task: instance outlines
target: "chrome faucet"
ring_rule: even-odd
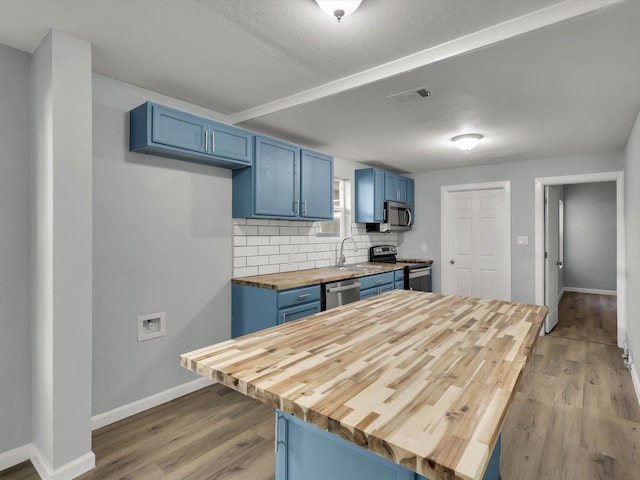
[[[340,251],[340,255],[338,259],[338,266],[340,267],[344,265],[346,260],[346,258],[344,254],[344,244],[346,240],[350,240],[353,242],[354,246],[354,251],[357,252],[358,250],[357,245],[353,237],[349,236],[346,236],[342,239],[341,244]]]

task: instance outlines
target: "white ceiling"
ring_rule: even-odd
[[[0,43],[32,53],[50,27],[88,41],[93,45],[93,71],[226,114],[234,123],[332,153],[341,158],[413,172],[439,168],[622,149],[640,106],[640,0],[587,0],[364,0],[360,8],[340,24],[320,11],[314,0],[0,0]],[[401,105],[392,104],[386,96],[426,85],[434,95],[423,100]],[[476,149],[466,154],[452,146],[451,136],[471,131],[481,133],[486,137]]]

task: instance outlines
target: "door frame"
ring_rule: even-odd
[[[446,208],[449,203],[451,194],[464,191],[493,190],[499,189],[504,191],[505,209],[505,234],[506,255],[507,261],[505,274],[506,290],[506,297],[510,302],[512,293],[511,282],[512,261],[511,250],[511,203],[510,180],[502,181],[469,184],[453,185],[445,185],[441,186],[441,265],[442,265],[440,278],[441,290],[444,290],[445,282],[445,270],[444,266],[447,260],[447,253],[445,245],[449,245],[447,235],[447,221]]]
[[[624,171],[612,171],[606,172],[548,177],[541,177],[535,179],[535,270],[535,304],[544,305],[545,274],[544,263],[544,186],[607,182],[616,181],[616,256],[617,284],[616,288],[617,296],[617,341],[618,347],[623,348],[625,343],[626,327],[626,291],[625,268],[626,259],[625,246],[624,189]],[[545,331],[541,330],[541,336]]]

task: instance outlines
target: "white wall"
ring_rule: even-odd
[[[179,354],[230,338],[232,257],[231,170],[141,154],[128,152],[128,111],[148,100],[219,120],[225,120],[224,116],[145,90],[94,74],[93,79],[93,351],[93,415],[99,414],[201,377],[180,367]],[[137,341],[137,316],[166,311],[166,336],[142,342]]]
[[[0,146],[0,269],[0,386],[0,454],[21,446],[31,441],[31,377],[30,278],[30,168],[29,131],[29,91],[30,55],[0,44]]]
[[[595,183],[568,185],[564,187],[565,196],[564,201],[565,214],[564,237],[564,285],[568,288],[579,288],[612,291],[616,291],[617,266],[616,261],[616,182],[600,182]]]
[[[91,45],[58,32],[49,32],[33,54],[31,84],[32,196],[33,210],[31,244],[33,277],[32,288],[33,442],[38,452],[33,463],[40,473],[67,479],[71,470],[77,474],[93,466],[94,461],[91,446],[91,196]]]
[[[441,250],[440,246],[441,212],[440,197],[441,186],[511,180],[512,260],[512,300],[533,303],[535,298],[534,269],[534,179],[540,177],[621,170],[623,159],[622,151],[598,154],[588,154],[568,157],[543,159],[485,166],[458,168],[426,172],[413,175],[415,182],[415,204],[416,226],[400,239],[399,250],[403,257],[434,258],[433,271],[433,291],[440,291],[441,271]],[[515,236],[528,236],[529,246],[517,246]],[[421,250],[422,243],[427,243],[429,249],[426,253]]]
[[[637,294],[640,290],[640,227],[640,112],[636,120],[626,146],[624,166],[625,176],[625,209],[626,237],[626,282],[627,300],[626,304],[627,332],[627,342],[634,364],[634,371],[637,377],[640,366],[640,295]],[[640,387],[636,383],[636,388]]]

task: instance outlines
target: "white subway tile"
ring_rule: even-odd
[[[258,231],[256,226],[242,225],[235,225],[234,228],[234,235],[257,235]]]
[[[245,236],[234,235],[234,246],[246,246],[247,244],[247,237]]]
[[[262,256],[266,255],[270,255],[279,254],[280,252],[280,247],[276,245],[269,245],[267,246],[259,246],[258,249],[258,254]]]
[[[289,226],[291,222],[287,220],[270,220],[269,223],[269,225],[274,226]]]
[[[279,272],[279,265],[262,265],[264,266],[259,266],[258,269],[260,275],[266,274],[277,273]]]
[[[298,235],[298,227],[284,226],[279,228],[279,234],[281,235]]]
[[[306,253],[300,253],[296,254],[291,254],[290,256],[291,258],[289,259],[293,262],[302,262],[307,261],[308,258]]]
[[[269,225],[270,220],[266,219],[247,219],[247,225],[253,225],[260,226]]]
[[[255,267],[250,267],[238,268],[234,269],[234,277],[236,278],[241,277],[258,275],[259,273],[258,267],[253,266]]]
[[[323,253],[321,252],[310,252],[312,253],[307,253],[307,259],[311,261],[312,260],[319,260],[323,259]]]
[[[234,218],[233,221],[234,225],[246,225],[246,219],[244,218]]]
[[[280,252],[278,253],[285,254],[295,254],[299,253],[299,245],[281,245],[280,248]]]
[[[299,245],[299,252],[302,253],[315,252],[316,250],[316,245],[314,244],[301,244],[303,245]]]
[[[253,256],[251,257],[246,257],[246,260],[247,266],[254,266],[265,265],[269,264],[269,257],[265,256]]]
[[[269,245],[269,237],[267,236],[249,236],[245,238],[247,239],[247,245]]]
[[[237,257],[233,259],[233,264],[234,268],[239,268],[247,266],[246,263],[246,261],[247,257]]]
[[[296,235],[290,237],[292,245],[293,244],[306,244],[308,243],[308,239],[306,236],[302,236]]]
[[[273,265],[274,264],[288,263],[288,255],[270,255],[269,258],[269,263]]]
[[[290,241],[290,237],[288,236],[271,236],[270,239],[270,244],[273,245],[287,245],[291,243]]]
[[[301,262],[298,264],[299,270],[311,269],[315,268],[315,261],[307,261],[305,262]]]
[[[319,268],[328,267],[332,266],[332,262],[329,260],[318,260],[314,263],[316,263],[316,268]]]
[[[235,257],[250,256],[254,256],[258,254],[258,250],[256,246],[246,246],[244,247],[235,247],[233,253]]]
[[[336,254],[332,251],[328,251],[326,252],[322,252],[322,257],[323,259],[336,260],[337,258]],[[349,260],[350,255],[345,255],[347,258],[347,262],[345,263],[350,263]]]
[[[298,269],[298,265],[296,264],[291,264],[283,263],[285,264],[280,264],[279,267],[280,272],[286,272],[297,271]]]
[[[258,235],[263,235],[267,236],[274,235],[279,235],[281,227],[271,226],[259,226],[258,229]]]

